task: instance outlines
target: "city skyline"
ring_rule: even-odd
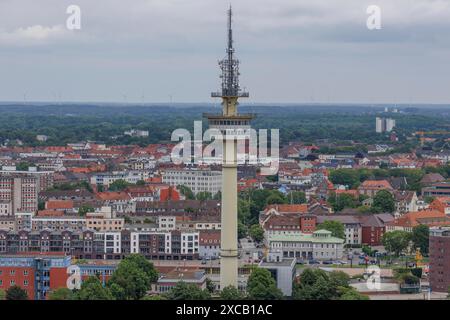
[[[186,102],[209,102],[205,89],[216,90],[217,69],[213,67],[219,57],[226,54],[223,44],[226,35],[223,29],[224,13],[230,2],[221,1],[222,6],[204,1],[137,1],[125,8],[117,1],[77,2],[81,9],[81,30],[68,31],[66,27],[68,1],[43,1],[38,4],[24,0],[12,2],[8,1],[0,3],[0,47],[2,51],[0,67],[4,72],[0,82],[0,101],[59,101],[137,103]],[[366,26],[368,1],[348,1],[344,4],[338,1],[249,1],[232,3],[238,15],[236,19],[236,46],[244,63],[242,81],[253,93],[248,103],[390,103],[394,104],[435,103],[448,103],[450,96],[445,86],[450,79],[447,58],[450,51],[448,32],[450,25],[445,19],[450,11],[450,1],[397,1],[394,5],[388,1],[377,1],[381,11],[382,30],[368,30]]]

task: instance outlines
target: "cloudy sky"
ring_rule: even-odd
[[[217,60],[224,56],[226,36],[226,12],[230,0],[5,0],[0,0],[0,101],[43,101],[168,102],[171,96],[174,102],[212,102],[209,93],[219,87]],[[450,103],[450,0],[231,0],[234,10],[235,45],[241,64],[241,84],[250,91],[252,102]],[[81,7],[81,30],[70,31],[66,28],[67,8],[71,3]],[[381,9],[382,30],[368,30],[366,9],[370,5],[378,5]]]

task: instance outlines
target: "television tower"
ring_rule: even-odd
[[[222,164],[222,188],[221,211],[221,242],[220,265],[220,285],[221,289],[227,286],[231,285],[238,288],[238,254],[237,213],[238,209],[237,204],[237,149],[238,139],[246,139],[245,130],[250,129],[250,121],[254,118],[254,114],[238,114],[237,110],[238,102],[238,98],[242,98],[249,97],[249,93],[240,89],[239,82],[239,62],[234,56],[232,25],[232,10],[230,5],[228,12],[228,20],[227,37],[228,43],[226,51],[226,57],[219,62],[221,73],[221,90],[212,93],[210,97],[218,97],[222,98],[222,114],[203,114],[208,120],[210,128],[220,129],[222,136],[223,155]]]

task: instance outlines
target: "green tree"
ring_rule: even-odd
[[[213,282],[210,278],[206,278],[206,288],[210,293],[214,293],[215,289],[215,286]]]
[[[136,183],[137,186],[145,186],[146,184],[147,183],[143,180],[138,180]]]
[[[223,300],[240,300],[244,299],[244,295],[235,287],[230,285],[230,286],[223,288],[220,294],[220,298]]]
[[[338,169],[330,172],[329,178],[332,183],[335,184],[348,185],[346,186],[352,187],[359,183],[360,181],[359,173],[357,170],[349,169]]]
[[[167,298],[165,296],[161,295],[147,295],[140,299],[141,300],[167,300]]]
[[[340,300],[370,300],[368,296],[360,293],[354,289],[353,288],[349,288],[349,289],[344,290],[339,299]]]
[[[184,281],[180,281],[174,286],[170,290],[166,295],[167,299],[172,300],[207,300],[211,298],[211,296],[208,290],[204,290],[200,289],[197,285],[193,284],[188,284]]]
[[[130,184],[126,181],[122,179],[117,179],[119,180],[116,180],[112,183],[111,183],[109,187],[109,191],[122,191],[126,189]]]
[[[319,230],[323,229],[332,232],[332,236],[342,239],[345,239],[345,228],[342,222],[339,221],[327,220],[322,223],[318,225],[316,229]]]
[[[349,283],[350,279],[348,275],[341,271],[336,271],[329,273],[319,269],[305,269],[300,276],[300,282],[294,284],[293,297],[300,300],[324,300],[337,299],[345,292],[349,289]]]
[[[147,292],[150,288],[152,283],[156,282],[158,278],[158,274],[152,263],[147,260],[143,255],[137,254],[130,254],[120,262],[108,283],[109,288],[117,300],[138,300],[145,296]]]
[[[213,200],[217,200],[220,201],[221,199],[221,191],[219,191],[213,196]]]
[[[73,291],[67,288],[62,288],[64,287],[60,288],[59,288],[50,292],[48,298],[50,300],[72,300],[74,299],[74,295]]]
[[[359,206],[360,202],[353,195],[344,193],[339,195],[333,194],[330,196],[328,200],[332,207],[335,212],[339,212],[343,210],[345,208],[355,208]]]
[[[6,292],[2,289],[0,289],[0,301],[3,300],[5,300],[6,296]]]
[[[375,212],[386,212],[390,213],[394,212],[395,208],[395,203],[393,195],[389,191],[385,190],[379,190],[374,197],[372,207],[372,211]]]
[[[87,204],[84,204],[80,206],[78,210],[78,214],[81,216],[85,216],[87,212],[93,212],[96,210],[91,205]]]
[[[28,300],[28,296],[27,291],[16,285],[13,286],[9,287],[6,291],[6,300]]]
[[[191,189],[188,187],[184,185],[181,185],[177,186],[177,188],[184,197],[188,200],[195,200],[195,196]]]
[[[95,276],[91,276],[84,280],[81,285],[80,290],[76,291],[74,295],[75,300],[113,300],[114,298],[109,288],[103,286],[99,278]]]
[[[289,193],[288,192],[287,198],[289,203],[294,204],[302,204],[306,203],[306,196],[304,192],[298,191],[293,191]]]
[[[28,171],[28,170],[31,165],[29,162],[20,162],[20,163],[16,165],[16,170],[23,171]]]
[[[414,248],[419,248],[422,254],[428,254],[429,248],[429,227],[426,225],[419,225],[414,227],[412,232],[411,241],[413,242]]]
[[[244,224],[239,220],[238,223],[238,239],[241,239],[246,237],[248,233],[248,229],[246,225]]]
[[[202,201],[211,200],[212,198],[212,194],[209,192],[203,191],[205,192],[201,192],[197,193],[196,198],[197,200]]]
[[[45,210],[45,201],[41,200],[38,200],[38,210]]]
[[[264,231],[260,225],[259,224],[255,224],[251,226],[249,230],[249,234],[255,242],[260,242],[264,240]]]
[[[280,193],[281,194],[272,193],[266,200],[266,204],[270,205],[271,204],[285,204],[288,202],[285,196],[284,196]]]
[[[385,233],[382,238],[382,242],[385,247],[388,251],[393,253],[397,256],[399,256],[401,252],[402,252],[408,248],[409,243],[411,239],[411,234],[405,231],[398,230]]]
[[[247,291],[250,299],[267,300],[280,299],[284,298],[282,292],[277,288],[276,283],[271,274],[267,269],[255,268],[250,275],[248,279],[247,286]]]

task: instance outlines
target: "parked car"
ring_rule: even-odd
[[[201,264],[203,265],[207,264],[207,261],[206,260],[202,260]]]
[[[311,259],[310,261],[309,259],[309,264],[320,264],[320,262],[319,261],[315,259]]]
[[[297,262],[295,263],[303,265],[305,264],[305,261],[301,259],[295,261]]]
[[[366,261],[363,259],[361,259],[361,261],[360,259],[358,264],[361,265],[366,265]]]
[[[335,263],[331,260],[326,260],[322,262],[323,264],[328,265]]]

